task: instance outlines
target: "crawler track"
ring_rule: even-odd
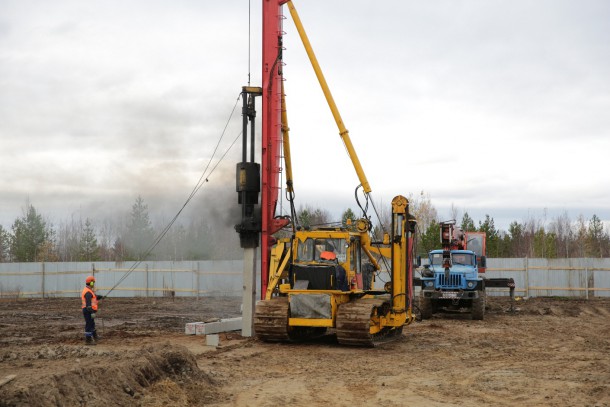
[[[376,334],[370,334],[370,326],[371,316],[377,308],[383,307],[386,301],[382,299],[358,299],[340,306],[336,317],[336,334],[338,342],[343,345],[373,347],[393,339],[401,334],[402,328],[393,329],[387,328]],[[259,339],[268,342],[284,342],[306,340],[319,336],[326,331],[322,328],[292,327],[288,326],[289,310],[289,302],[287,297],[279,297],[268,300],[259,301],[256,305],[254,320],[255,333]]]
[[[398,337],[402,331],[402,327],[395,329],[387,328],[376,334],[370,334],[370,326],[371,316],[374,312],[376,308],[382,307],[385,301],[381,299],[359,299],[339,306],[336,323],[336,331],[338,342],[343,345],[373,347]]]
[[[291,339],[288,322],[289,314],[289,302],[287,297],[279,297],[269,300],[264,300],[257,302],[255,309],[254,322],[255,333],[260,340],[275,342],[288,341]]]
[[[292,327],[288,325],[289,311],[289,301],[287,297],[280,297],[269,300],[259,301],[256,306],[254,319],[255,333],[260,340],[271,342],[300,341],[304,341],[322,336],[326,333],[327,329],[319,327]]]

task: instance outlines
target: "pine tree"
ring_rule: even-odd
[[[430,224],[426,230],[420,235],[421,237],[419,241],[417,250],[419,255],[423,256],[427,256],[429,251],[436,249],[440,249],[441,244],[440,239],[440,224],[436,220],[432,220]]]
[[[5,230],[1,224],[0,227],[0,262],[5,262],[9,261],[10,257],[10,237],[8,231]]]
[[[462,218],[461,225],[461,229],[465,232],[471,232],[476,231],[476,227],[474,221],[469,215],[466,211]]]
[[[79,255],[81,261],[96,261],[100,260],[99,248],[96,236],[90,220],[91,219],[87,218],[83,229],[81,233],[82,237],[81,236]]]
[[[153,242],[154,234],[149,217],[148,210],[148,206],[144,204],[144,199],[140,196],[138,196],[132,208],[130,221],[127,226],[126,237],[126,247],[132,258],[136,260],[144,260],[148,250]]]
[[[320,208],[314,208],[308,205],[304,208],[300,208],[297,211],[297,217],[299,221],[299,225],[306,228],[316,226],[324,225],[329,223],[330,216],[329,212]]]
[[[499,252],[499,236],[498,231],[495,227],[493,218],[492,218],[486,213],[484,222],[479,221],[479,229],[478,231],[486,233],[486,248],[487,256],[492,257],[497,257]]]
[[[513,257],[524,257],[527,255],[526,250],[524,244],[524,226],[514,220],[509,226],[510,244],[510,251]]]
[[[297,214],[299,225],[305,228],[309,228],[311,225],[311,215],[307,209],[308,208],[303,208],[305,209],[300,209]]]
[[[602,247],[602,243],[604,239],[604,229],[602,221],[594,214],[592,218],[589,220],[588,227],[586,235],[586,250],[587,256],[594,257],[601,257],[603,251]]]
[[[557,235],[553,232],[546,232],[544,227],[540,227],[534,234],[534,257],[547,258],[556,258],[557,256],[556,243],[557,239]]]
[[[575,235],[575,239],[573,243],[576,249],[572,251],[575,253],[575,257],[584,257],[588,256],[587,249],[587,238],[588,232],[584,216],[581,214],[577,219],[576,230]]]
[[[347,223],[348,219],[351,220],[351,227],[354,228],[355,226],[355,222],[357,218],[355,214],[351,209],[350,207],[343,212],[342,217],[342,225],[343,227],[347,227]]]
[[[11,246],[11,254],[14,261],[21,262],[29,262],[45,260],[50,258],[53,247],[53,234],[51,229],[32,205],[28,204],[27,205],[24,217],[16,219],[12,227]]]

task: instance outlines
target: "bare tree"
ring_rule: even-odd
[[[418,223],[419,230],[424,233],[433,222],[439,223],[438,214],[436,209],[433,205],[431,201],[430,195],[421,190],[419,196],[409,195],[409,197],[411,212],[415,217]]]
[[[76,219],[73,214],[68,221],[59,221],[57,237],[57,250],[58,256],[61,261],[77,261],[79,256],[79,249],[81,237],[82,222],[80,218]]]
[[[556,246],[557,256],[561,258],[569,258],[571,254],[570,249],[570,244],[574,237],[574,233],[570,219],[566,211],[552,220],[549,226],[549,231],[555,233],[557,240],[556,239],[557,245]]]

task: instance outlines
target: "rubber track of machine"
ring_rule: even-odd
[[[287,297],[279,297],[268,300],[264,300],[257,302],[255,309],[254,322],[255,333],[260,340],[274,342],[290,341],[288,321],[289,315],[289,302]]]
[[[340,305],[337,315],[336,322],[336,333],[338,341],[341,345],[361,346],[374,347],[376,343],[375,339],[370,333],[370,322],[372,313],[375,307],[379,307],[385,302],[380,299],[359,299]]]

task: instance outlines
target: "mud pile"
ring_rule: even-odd
[[[115,405],[160,406],[164,405],[183,406],[198,404],[204,404],[215,397],[212,379],[198,368],[195,358],[184,346],[174,346],[167,344],[141,348],[133,357],[111,361],[105,360],[96,364],[94,360],[88,366],[86,357],[74,368],[59,374],[46,375],[24,385],[7,385],[0,389],[0,406],[104,406]]]

